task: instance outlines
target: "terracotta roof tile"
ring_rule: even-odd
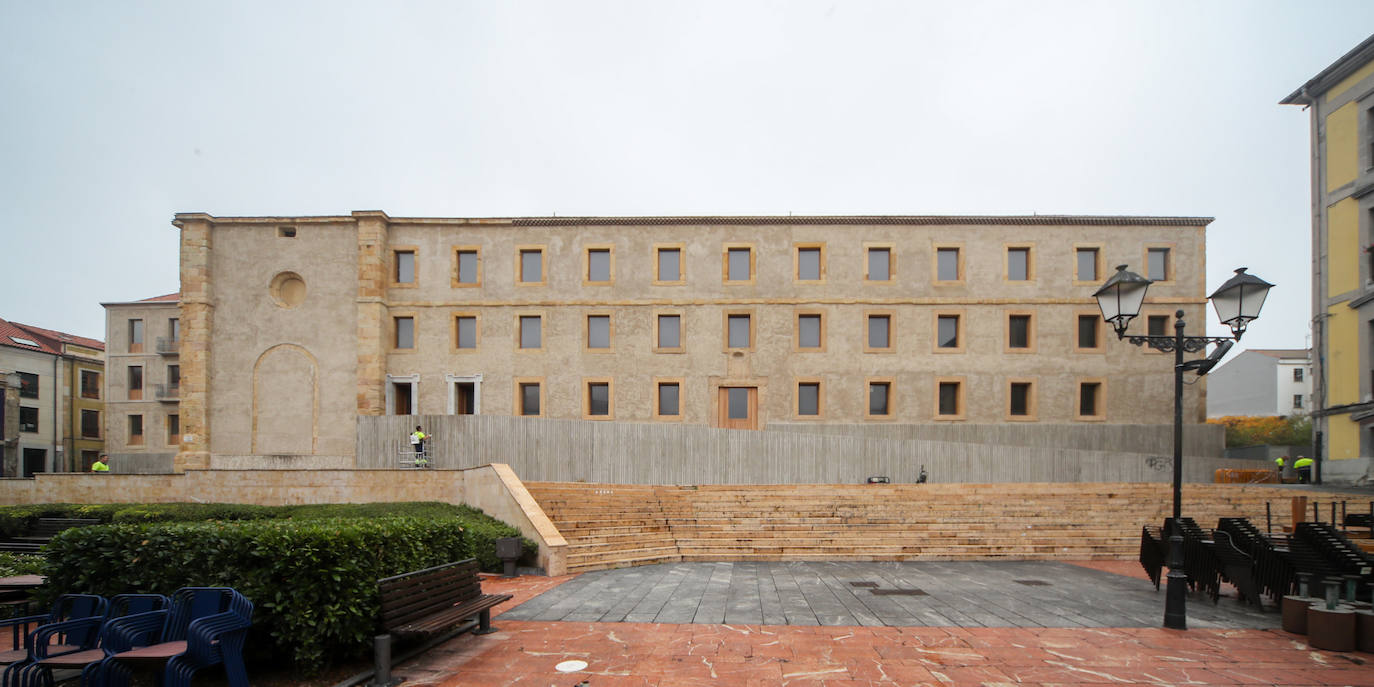
[[[143,299],[135,302],[176,302],[180,300],[179,292],[175,292],[169,294]]]

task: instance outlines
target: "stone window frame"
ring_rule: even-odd
[[[480,288],[483,284],[483,262],[481,245],[453,245],[450,250],[453,260],[451,278],[451,288]],[[475,281],[471,283],[466,283],[459,281],[461,260],[459,256],[464,253],[475,253],[477,262]]]
[[[1003,354],[1024,355],[1037,353],[1037,311],[1033,309],[1005,309],[1003,313],[1004,332],[1003,343]],[[1011,317],[1022,316],[1028,317],[1027,338],[1027,346],[1023,348],[1011,347]]]
[[[794,242],[792,252],[793,264],[792,275],[795,284],[814,285],[824,285],[827,281],[827,251],[825,242]],[[818,279],[802,279],[800,275],[800,257],[803,250],[819,250]]]
[[[583,313],[583,330],[582,345],[584,353],[597,354],[613,354],[615,347],[615,323],[614,310],[590,310]],[[594,348],[590,346],[590,326],[592,317],[607,317],[607,348]]]
[[[581,282],[583,286],[605,286],[614,285],[616,276],[615,263],[615,243],[589,243],[583,245],[581,256]],[[593,281],[590,277],[590,259],[593,251],[606,251],[608,261],[608,279],[603,281]]]
[[[1173,309],[1152,307],[1147,306],[1142,308],[1140,315],[1145,326],[1145,334],[1149,335],[1149,319],[1152,317],[1163,317],[1165,324],[1163,335],[1173,337]],[[1142,346],[1143,352],[1148,355],[1172,355],[1172,353],[1166,353],[1149,346]]]
[[[864,420],[869,421],[893,421],[897,418],[896,387],[896,378],[892,376],[869,376],[864,379],[862,402],[864,410]],[[871,397],[871,389],[874,384],[886,384],[887,390],[887,413],[880,415],[872,414]]]
[[[547,415],[546,393],[547,385],[545,376],[533,376],[531,377],[516,377],[512,378],[514,397],[512,408],[512,415],[516,417],[543,417]],[[523,388],[529,384],[537,385],[539,392],[539,413],[527,415],[523,412]]]
[[[653,248],[653,285],[664,286],[677,286],[686,284],[686,243],[654,243]],[[678,272],[677,279],[663,279],[660,270],[659,253],[664,250],[676,250],[678,254]]]
[[[168,446],[179,446],[181,442],[180,420],[179,413],[167,414],[165,423],[166,435],[166,441]],[[173,421],[174,417],[176,422],[175,433],[173,430]]]
[[[967,379],[963,376],[935,376],[932,385],[933,397],[932,418],[937,421],[943,421],[958,422],[967,420]],[[957,384],[956,407],[957,412],[953,414],[941,414],[940,399],[941,384]]]
[[[679,309],[656,309],[652,311],[653,320],[652,325],[652,332],[651,349],[654,353],[675,354],[681,354],[686,352],[685,339],[685,312]],[[661,347],[659,333],[660,316],[676,316],[678,320],[678,347]]]
[[[1107,394],[1107,379],[1103,377],[1077,377],[1075,381],[1075,393],[1073,397],[1073,408],[1075,420],[1082,422],[1105,422],[1106,418]],[[1097,384],[1097,394],[1095,400],[1095,406],[1096,414],[1090,415],[1081,414],[1082,404],[1082,390],[1085,384]]]
[[[420,280],[420,256],[419,247],[415,245],[394,245],[389,247],[390,263],[388,267],[388,288],[403,289],[418,288]],[[407,253],[412,254],[413,280],[409,282],[399,282],[399,254]]]
[[[931,318],[932,352],[938,354],[964,354],[967,349],[966,345],[968,338],[968,322],[966,309],[959,308],[955,309],[937,309],[932,311]],[[956,317],[956,347],[941,347],[939,340],[939,321],[941,317]]]
[[[1106,331],[1105,324],[1100,310],[1075,309],[1072,322],[1074,326],[1071,328],[1073,352],[1077,354],[1085,354],[1102,355],[1106,353],[1107,348],[1105,343]],[[1080,347],[1080,340],[1079,325],[1081,318],[1089,317],[1095,322],[1096,332],[1096,347]]]
[[[792,416],[794,420],[805,421],[823,421],[827,419],[825,397],[825,381],[823,377],[813,376],[794,377],[793,385]],[[813,415],[801,415],[800,410],[800,387],[805,384],[815,384],[817,388],[817,413]],[[891,414],[892,406],[892,386],[889,384],[889,414]]]
[[[547,312],[543,310],[522,310],[514,313],[514,329],[515,336],[514,347],[517,352],[523,352],[542,353],[545,349],[545,343],[548,339],[545,324],[548,320]],[[540,321],[540,337],[539,346],[526,348],[521,346],[523,340],[521,322],[522,317],[537,317]]]
[[[1168,251],[1165,260],[1165,266],[1166,278],[1158,280],[1153,280],[1155,284],[1171,285],[1177,283],[1177,244],[1169,242],[1151,242],[1144,245],[1142,249],[1142,263],[1146,277],[1150,279],[1149,272],[1149,255],[1153,250],[1164,249]]]
[[[126,369],[126,400],[143,400],[145,395],[144,391],[148,385],[147,371],[144,365],[129,365]],[[136,388],[134,384],[133,374],[134,370],[138,370],[138,384]]]
[[[1004,409],[1004,420],[1011,422],[1038,422],[1038,400],[1037,396],[1038,386],[1038,379],[1034,377],[1011,377],[1006,379],[1005,392],[1006,401]],[[1029,384],[1026,401],[1027,414],[1023,415],[1013,415],[1012,410],[1012,393],[1015,384]]]
[[[863,313],[862,342],[862,349],[864,353],[883,354],[892,354],[897,353],[896,311],[891,309],[865,309]],[[887,347],[870,347],[870,341],[869,330],[870,320],[875,317],[885,317],[888,323],[887,330],[888,337]]]
[[[863,253],[863,266],[864,282],[874,284],[895,284],[897,280],[897,263],[896,244],[892,242],[871,242],[867,241],[862,243]],[[869,252],[875,249],[886,249],[888,254],[888,278],[884,280],[878,280],[872,279],[869,270]]]
[[[652,381],[652,419],[661,422],[683,422],[685,415],[683,401],[684,397],[685,377],[654,377]],[[665,415],[660,412],[660,399],[659,392],[660,386],[665,384],[675,384],[678,389],[678,413],[674,415]]]
[[[823,309],[815,308],[795,308],[793,316],[793,332],[792,353],[823,353],[827,351],[827,314]],[[802,347],[800,325],[802,316],[819,316],[819,347]]]
[[[1074,243],[1073,248],[1073,255],[1071,267],[1071,282],[1073,286],[1094,286],[1099,285],[1105,281],[1105,245],[1100,243]],[[1093,280],[1080,280],[1078,273],[1078,254],[1079,250],[1093,250],[1095,254],[1095,270],[1097,278]]]
[[[80,439],[93,439],[97,440],[102,438],[103,428],[103,424],[101,420],[101,409],[81,408],[79,414],[79,427],[78,434]],[[86,421],[87,413],[94,413],[95,434],[86,434]]]
[[[753,242],[723,242],[722,247],[722,284],[727,285],[754,285],[757,281],[757,248]],[[730,279],[729,260],[731,250],[738,250],[746,248],[749,252],[749,278],[744,280]]]
[[[39,433],[41,420],[40,409],[34,406],[30,406],[18,405],[18,431],[22,433]],[[32,422],[25,423],[25,415],[31,416]],[[32,411],[27,413],[24,411]]]
[[[452,311],[450,315],[452,352],[459,354],[470,354],[478,352],[481,347],[482,331],[480,311]],[[460,348],[459,343],[459,328],[458,324],[459,318],[469,317],[474,320],[474,346],[470,348]]]
[[[1032,242],[1019,242],[1003,243],[1004,262],[1003,282],[1009,285],[1032,284],[1036,283],[1038,276],[1036,265],[1036,244]],[[1026,280],[1013,280],[1010,273],[1012,252],[1019,250],[1026,250]]]
[[[128,343],[128,353],[142,353],[145,349],[147,338],[147,329],[143,318],[128,318],[126,326],[126,336]],[[138,340],[135,342],[135,330],[138,334]]]
[[[583,377],[581,383],[582,395],[582,420],[610,421],[615,419],[615,404],[614,377]],[[604,384],[607,389],[607,415],[591,415],[591,387],[595,384]]]
[[[102,378],[102,372],[95,370],[80,369],[78,385],[80,398],[90,400],[100,400],[102,396],[103,383]],[[87,374],[93,376],[95,380],[94,395],[88,395],[86,390],[87,386],[85,382]]]
[[[758,315],[754,308],[728,308],[722,311],[722,323],[723,327],[722,350],[727,353],[736,352],[754,352],[756,348],[758,325]],[[749,343],[747,347],[730,347],[730,335],[729,326],[730,316],[749,316]]]
[[[548,280],[548,246],[544,244],[521,244],[514,247],[515,271],[515,286],[520,287],[540,287],[547,286]],[[539,252],[541,257],[540,276],[540,281],[523,281],[523,256],[529,252]]]
[[[966,282],[966,248],[963,242],[933,242],[931,248],[931,283],[935,286],[963,286]],[[958,274],[956,280],[940,280],[939,275],[939,256],[940,250],[952,249],[957,251],[956,267]]]
[[[420,347],[420,338],[419,319],[415,311],[392,311],[390,315],[388,330],[389,354],[412,354],[418,351]],[[403,349],[398,346],[399,320],[409,318],[412,324],[412,347]]]
[[[132,446],[146,446],[147,425],[144,421],[145,417],[143,413],[127,414],[126,422],[127,436],[127,445]],[[137,418],[139,433],[135,435],[134,430],[135,418]]]

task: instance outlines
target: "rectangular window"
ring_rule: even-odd
[[[144,321],[141,319],[128,319],[129,345],[129,353],[138,353],[143,352],[144,340]]]
[[[464,286],[469,287],[478,285],[481,281],[480,266],[480,253],[478,248],[460,248],[455,250],[456,273],[453,286]]]
[[[657,247],[655,282],[676,283],[682,281],[681,262],[681,249],[676,247]]]
[[[959,335],[959,316],[955,315],[939,315],[937,318],[937,344],[938,348],[953,349],[960,347]]]
[[[80,376],[80,391],[82,398],[93,399],[100,399],[100,373],[88,370],[82,370]]]
[[[1008,337],[1007,348],[1012,349],[1029,349],[1031,334],[1031,315],[1010,315],[1008,319]]]
[[[587,268],[586,279],[588,283],[610,283],[612,279],[612,251],[608,248],[589,248],[587,252]]]
[[[732,314],[727,316],[728,324],[728,348],[750,348],[752,339],[751,334],[751,316],[746,314]]]
[[[129,400],[141,400],[143,397],[142,393],[143,387],[143,366],[131,366],[127,369],[128,383],[127,387]]]
[[[1169,262],[1170,248],[1149,248],[1147,252],[1147,278],[1156,281],[1166,281],[1170,279],[1171,275],[1169,267]]]
[[[960,405],[961,383],[952,381],[938,382],[938,415],[943,416],[958,416],[962,414]]]
[[[867,253],[867,263],[866,280],[871,281],[890,281],[892,277],[891,260],[892,250],[888,247],[869,247]]]
[[[746,387],[731,387],[727,389],[727,419],[736,420],[747,420],[750,415],[749,400],[751,388]]]
[[[796,250],[796,280],[801,281],[821,281],[823,273],[823,255],[822,248],[818,246],[799,246]]]
[[[416,280],[416,274],[415,251],[411,250],[398,250],[394,252],[394,265],[393,282],[397,284],[414,284]]]
[[[478,340],[478,324],[476,316],[457,316],[455,319],[456,335],[456,345],[458,349],[476,349]]]
[[[169,391],[174,394],[179,389],[180,377],[180,369],[179,365],[168,365],[167,370],[167,383]]]
[[[1007,278],[1011,281],[1026,281],[1030,279],[1030,248],[1017,247],[1007,249]]]
[[[657,347],[661,349],[681,349],[681,326],[680,315],[673,314],[671,315],[657,315]]]
[[[173,342],[179,342],[180,338],[180,329],[179,318],[169,318],[168,323],[168,337]]]
[[[740,248],[728,248],[727,253],[726,281],[733,282],[743,282],[752,280],[753,256],[752,249],[747,247]]]
[[[1077,319],[1077,348],[1082,349],[1097,349],[1099,346],[1099,337],[1098,335],[1100,318],[1096,315],[1079,315]]]
[[[1009,389],[1009,400],[1008,415],[1015,417],[1025,417],[1030,415],[1030,400],[1031,384],[1027,382],[1011,382]]]
[[[657,386],[657,415],[662,416],[676,417],[680,415],[680,384],[676,382],[659,382]]]
[[[1293,371],[1293,382],[1300,382],[1304,381],[1304,370],[1301,368],[1295,368]]]
[[[587,348],[592,349],[609,349],[611,345],[611,318],[607,315],[589,315],[587,319]]]
[[[544,283],[543,250],[536,248],[531,249],[520,249],[519,254],[520,262],[519,266],[520,282],[524,284],[540,284]]]
[[[175,414],[167,415],[167,446],[175,446],[180,444],[181,434],[180,430],[179,415]]]
[[[797,406],[796,411],[798,416],[811,417],[820,416],[820,382],[799,382],[797,388]]]
[[[1303,409],[1303,396],[1300,394],[1295,394],[1293,397],[1293,409]]]
[[[540,349],[542,346],[542,320],[541,316],[519,316],[519,325],[520,349]]]
[[[869,394],[868,415],[873,416],[888,416],[890,413],[890,398],[891,382],[869,382]]]
[[[1079,417],[1097,417],[1101,415],[1100,403],[1101,382],[1082,382],[1079,386]]]
[[[960,267],[960,252],[958,248],[949,247],[945,248],[938,248],[936,252],[937,262],[937,281],[957,281],[961,280]]]
[[[586,389],[587,397],[587,416],[592,417],[609,417],[611,410],[610,387],[609,382],[588,382]]]
[[[32,373],[19,372],[18,374],[20,379],[19,398],[39,399],[39,375]]]
[[[394,340],[394,348],[399,349],[413,349],[415,346],[415,329],[413,317],[394,317],[394,324],[395,333]]]
[[[822,316],[818,314],[804,314],[798,316],[797,327],[797,347],[801,349],[820,349],[822,345]]]
[[[133,445],[142,445],[144,441],[143,415],[128,415],[128,425],[129,435],[128,444]]]
[[[1162,315],[1151,315],[1147,317],[1147,334],[1151,336],[1167,336],[1168,316]]]
[[[867,319],[867,349],[887,349],[891,347],[890,336],[890,315],[869,315]]]
[[[19,427],[21,432],[26,432],[35,433],[39,431],[39,413],[38,408],[19,406]]]
[[[542,396],[540,384],[532,382],[518,383],[520,403],[520,414],[523,416],[540,416]]]
[[[1076,267],[1075,280],[1082,282],[1094,282],[1098,280],[1098,260],[1099,252],[1097,248],[1076,248]]]

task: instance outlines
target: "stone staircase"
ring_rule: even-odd
[[[937,560],[1134,559],[1138,553],[1141,524],[1159,525],[1172,508],[1169,484],[1077,484],[711,485],[688,487],[535,482],[525,484],[569,542],[569,572],[676,561],[807,560]],[[1332,494],[1248,485],[1185,484],[1183,513],[1210,527],[1222,516],[1245,516],[1264,528],[1266,501],[1272,503],[1275,531],[1290,521],[1289,499],[1300,492],[1319,503],[1322,519],[1329,519],[1329,502],[1347,500],[1352,511],[1368,510],[1369,494]]]

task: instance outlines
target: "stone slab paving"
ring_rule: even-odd
[[[1157,627],[1162,623],[1164,595],[1140,580],[1060,562],[1010,561],[1002,562],[755,562],[673,563],[585,573],[507,612],[504,617],[519,620],[577,622],[629,622],[691,624],[894,627]],[[1278,614],[1261,612],[1225,598],[1217,605],[1199,596],[1189,596],[1188,612],[1189,628],[1272,628],[1278,626]]]

